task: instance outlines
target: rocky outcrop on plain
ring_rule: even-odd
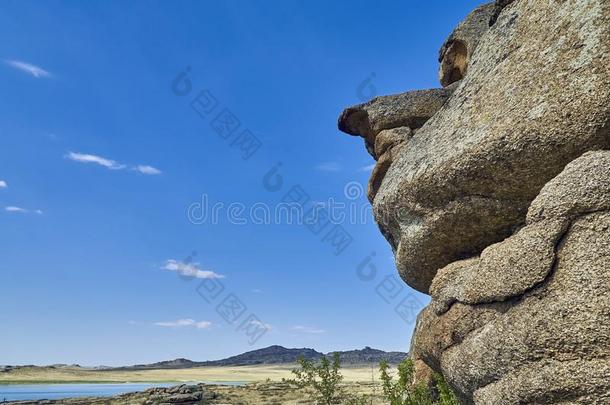
[[[167,388],[151,388],[141,392],[129,393],[111,397],[90,397],[50,400],[14,401],[5,403],[13,405],[123,405],[127,404],[132,405],[168,405],[172,404],[189,405],[200,405],[212,403],[212,401],[217,398],[217,394],[213,392],[204,384],[188,385],[183,384]]]
[[[429,369],[443,373],[465,403],[488,404],[557,403],[610,403],[610,258],[610,9],[607,0],[502,0],[475,9],[455,30],[441,48],[440,82],[450,93],[430,109],[428,101],[419,106],[419,93],[400,95],[411,102],[408,107],[372,102],[348,109],[340,117],[339,128],[363,136],[378,160],[369,183],[369,195],[378,224],[394,250],[397,268],[405,283],[432,296],[432,303],[419,315],[411,351],[421,375],[429,375]],[[422,110],[431,112],[424,123],[414,127],[408,115]],[[425,94],[442,94],[439,88]]]

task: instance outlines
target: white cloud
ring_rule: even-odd
[[[358,170],[363,171],[370,171],[374,169],[375,165],[375,163],[365,166],[362,167]]]
[[[64,157],[77,162],[86,163],[94,163],[100,165],[109,169],[117,170],[124,169],[125,165],[120,164],[113,160],[104,158],[96,155],[70,152]]]
[[[178,272],[181,275],[189,277],[193,277],[203,279],[217,279],[224,278],[224,276],[219,274],[212,271],[204,270],[199,269],[199,263],[186,263],[172,259],[168,259],[165,263],[162,269]]]
[[[31,210],[16,206],[5,206],[5,211],[13,213],[18,213],[27,214],[31,213],[40,214],[38,215],[43,214],[43,211],[38,209],[34,210]]]
[[[257,289],[252,289],[251,292],[257,294],[259,294],[263,292],[261,289],[255,288]]]
[[[322,171],[333,172],[340,171],[341,169],[341,165],[337,162],[329,161],[331,162],[324,162],[319,164],[314,167],[315,170]]]
[[[114,160],[91,154],[86,154],[74,152],[69,152],[64,156],[71,160],[81,163],[93,163],[112,170],[121,170],[129,168],[130,169],[146,175],[157,175],[162,173],[161,170],[149,165],[140,165],[130,166],[118,162]]]
[[[319,334],[327,332],[325,330],[314,327],[298,325],[292,327],[292,330],[296,332],[302,333],[315,334]]]
[[[198,322],[192,319],[189,318],[185,319],[179,319],[175,321],[165,322],[155,322],[154,325],[164,327],[178,328],[183,327],[192,327],[198,329],[205,329],[211,327],[212,323],[208,321],[200,321]]]
[[[1,180],[0,181],[0,188],[7,188],[8,186],[6,182]]]
[[[157,175],[162,173],[160,170],[154,167],[147,165],[138,165],[133,168],[133,169],[143,174],[150,175]]]
[[[37,78],[48,78],[52,76],[51,73],[38,66],[26,62],[15,60],[5,60],[5,63],[21,71],[29,74]]]
[[[23,208],[15,206],[8,206],[4,209],[8,212],[25,213],[29,212],[29,211]]]

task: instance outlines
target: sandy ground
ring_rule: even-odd
[[[13,370],[9,372],[0,372],[0,384],[47,383],[56,383],[79,382],[85,383],[106,382],[242,382],[280,381],[284,378],[293,378],[291,370],[296,365],[262,365],[260,366],[203,367],[196,368],[167,370],[118,371],[111,371],[74,367],[59,368],[37,367],[26,367]],[[371,382],[373,371],[377,379],[378,372],[377,367],[363,366],[361,367],[347,367],[341,369],[345,382]]]

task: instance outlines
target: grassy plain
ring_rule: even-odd
[[[79,367],[22,367],[14,369],[9,372],[0,372],[0,384],[71,383],[113,383],[136,382],[258,382],[270,380],[279,382],[283,378],[292,378],[291,369],[297,365],[286,365],[233,366],[219,367],[203,367],[180,369],[141,370],[103,370]],[[373,370],[377,377],[377,366],[372,370],[370,366],[343,367],[342,372],[345,382],[370,382]]]

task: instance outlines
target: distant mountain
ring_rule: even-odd
[[[371,348],[367,346],[363,349],[359,350],[343,351],[338,351],[342,365],[343,364],[349,365],[356,364],[372,364],[370,363],[378,364],[381,360],[385,360],[391,364],[398,364],[408,356],[408,353],[394,351],[390,352],[386,352],[381,350]],[[328,354],[332,356],[332,352]]]
[[[150,364],[144,364],[125,367],[119,367],[122,369],[171,369],[190,368],[197,367],[201,365],[201,363],[182,358],[178,358],[173,360],[163,361]]]
[[[172,369],[189,368],[207,366],[232,366],[280,364],[295,363],[298,357],[303,357],[310,360],[318,360],[325,354],[310,348],[287,348],[277,345],[273,345],[268,347],[247,352],[220,360],[197,362],[182,358],[143,365],[137,365],[118,368],[125,370],[152,369]],[[399,352],[387,352],[367,347],[360,350],[342,351],[338,351],[342,365],[352,365],[377,364],[382,360],[386,360],[391,364],[397,364],[407,357],[409,353]],[[332,352],[327,355],[332,356],[334,352]]]
[[[274,345],[265,348],[251,351],[227,358],[219,360],[202,362],[201,365],[214,366],[234,366],[245,365],[268,364],[295,363],[296,359],[302,356],[307,359],[317,359],[322,358],[323,354],[313,349],[307,348],[286,348],[278,345]]]

